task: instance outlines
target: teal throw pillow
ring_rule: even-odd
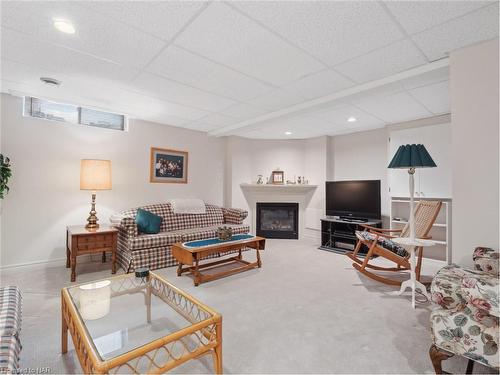
[[[135,221],[138,227],[139,232],[147,234],[156,234],[160,232],[160,227],[162,218],[148,211],[138,208],[136,217]]]

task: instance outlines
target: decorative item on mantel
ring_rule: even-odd
[[[258,175],[257,184],[261,185],[262,183],[263,185],[263,175]]]
[[[284,172],[277,168],[276,170],[272,171],[271,176],[271,183],[274,184],[284,184]]]
[[[230,240],[232,237],[232,228],[225,226],[221,227],[220,226],[217,230],[217,235],[219,240],[224,241]]]

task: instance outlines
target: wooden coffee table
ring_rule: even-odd
[[[206,240],[193,241],[182,243],[177,243],[172,246],[172,252],[178,263],[177,275],[180,276],[185,272],[190,272],[194,277],[194,285],[197,286],[201,283],[221,278],[255,268],[261,268],[262,264],[260,257],[259,251],[265,249],[265,238],[251,235],[235,235],[232,240],[222,241],[215,238]],[[240,265],[239,267],[210,274],[200,272],[202,269],[213,268],[218,265],[231,264],[231,263]],[[200,264],[200,261],[208,256],[215,254],[224,255],[237,250],[239,255],[225,259],[214,261],[210,261]],[[251,248],[256,250],[256,262],[249,262],[242,259],[242,250],[246,248]]]

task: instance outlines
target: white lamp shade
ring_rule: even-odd
[[[105,160],[81,159],[80,180],[80,190],[109,190],[112,188],[111,167],[111,160]]]
[[[110,310],[110,301],[111,291],[110,287],[111,281],[107,280],[88,284],[80,286],[80,295],[79,299],[80,305],[80,313],[82,318],[86,320],[92,320],[99,319],[107,315]]]

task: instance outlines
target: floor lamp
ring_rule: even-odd
[[[401,145],[396,152],[388,167],[392,169],[408,169],[409,178],[410,200],[410,215],[409,219],[410,233],[410,240],[415,240],[414,195],[414,178],[415,168],[437,167],[437,166],[423,144],[408,144],[406,145]]]

